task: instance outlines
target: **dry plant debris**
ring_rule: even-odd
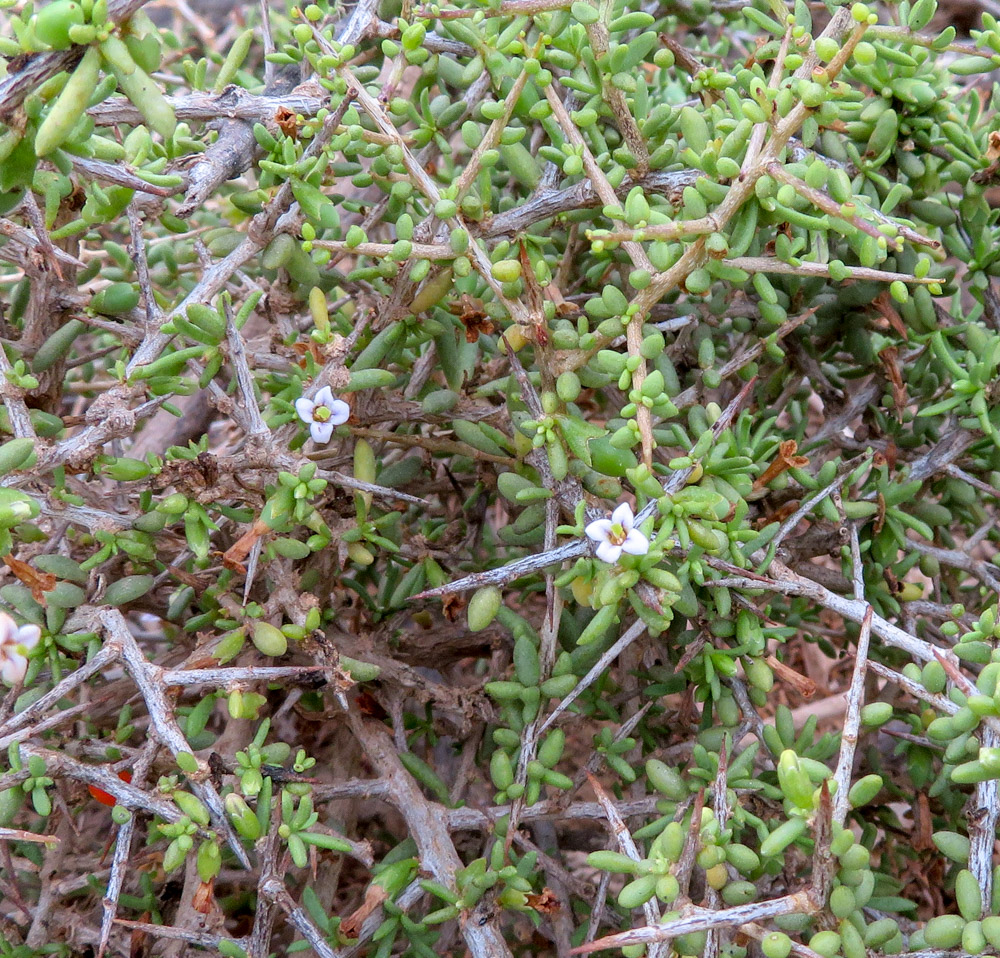
[[[1000,234],[998,202],[1000,32],[991,0],[946,17],[932,0],[866,5],[770,0],[480,0],[234,5],[215,27],[182,0],[57,0],[0,5],[0,679],[0,956],[318,955],[324,958],[590,954],[788,958],[1000,953],[1000,875],[995,857],[1000,771],[1000,528]]]

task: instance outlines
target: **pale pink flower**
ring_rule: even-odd
[[[643,555],[649,552],[650,543],[646,536],[634,527],[634,518],[632,510],[628,503],[622,503],[615,509],[610,518],[597,519],[589,523],[585,529],[586,536],[598,543],[595,551],[598,558],[609,564],[616,564],[623,552],[634,555]]]
[[[350,406],[344,401],[334,397],[329,385],[319,390],[314,400],[302,397],[295,401],[295,408],[301,420],[309,425],[311,438],[317,443],[327,443],[332,436],[334,428],[346,422],[350,415]]]
[[[38,644],[41,632],[38,626],[29,624],[20,626],[7,614],[0,612],[0,678],[12,685],[23,680],[27,670],[27,653]]]

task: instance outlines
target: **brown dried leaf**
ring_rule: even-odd
[[[879,314],[904,341],[908,340],[908,330],[900,315],[893,305],[891,297],[888,291],[883,291],[875,300],[873,305]]]
[[[369,916],[387,900],[388,895],[385,889],[380,886],[372,884],[368,887],[365,893],[365,899],[361,905],[341,922],[340,932],[348,938],[355,938],[359,937],[363,923]]]
[[[298,120],[295,112],[287,107],[283,106],[278,108],[274,116],[274,121],[284,135],[297,139],[298,133]]]
[[[212,581],[203,576],[198,576],[170,564],[167,568],[173,578],[185,585],[189,586],[197,591],[203,590],[209,587]]]
[[[993,130],[989,133],[987,144],[986,159],[991,162],[1000,160],[1000,131]]]
[[[240,537],[222,556],[223,565],[231,571],[246,575],[247,571],[243,564],[258,539],[269,531],[269,527],[261,519],[256,519],[249,530]]]
[[[465,328],[465,334],[467,342],[472,343],[476,342],[481,334],[492,334],[495,329],[493,322],[485,312],[482,301],[463,293],[459,301],[447,304],[449,311],[458,316]]]
[[[684,668],[700,654],[706,643],[706,638],[704,633],[699,633],[695,640],[689,643],[686,647],[676,667],[680,673]]]
[[[883,455],[887,466],[890,472],[895,470],[899,451],[894,441],[890,438],[884,451]]]
[[[536,277],[534,267],[528,254],[525,243],[522,239],[519,243],[519,260],[522,268],[521,277],[525,290],[528,307],[536,322],[544,322],[544,299],[543,292]]]
[[[192,906],[193,910],[201,914],[208,915],[215,909],[214,886],[214,879],[207,882],[200,882],[192,897]]]
[[[880,351],[878,355],[882,363],[892,388],[893,399],[898,419],[902,423],[902,415],[907,403],[907,391],[900,372],[898,362],[898,349],[894,346],[887,346]]]
[[[913,840],[913,846],[918,851],[934,849],[933,837],[933,817],[926,793],[919,792],[913,810],[914,825]]]
[[[4,555],[3,560],[19,580],[29,588],[35,601],[42,605],[46,605],[44,593],[53,589],[58,581],[55,575],[38,571],[25,562],[10,555]]]
[[[442,610],[446,618],[451,622],[457,621],[466,605],[466,601],[460,596],[456,594],[445,594],[442,598]]]
[[[529,907],[542,914],[551,915],[559,912],[561,905],[553,890],[546,886],[539,895],[530,893],[526,894],[526,902]]]
[[[388,713],[372,695],[366,691],[362,691],[355,697],[355,705],[360,713],[371,718],[381,721],[388,717]]]
[[[146,953],[149,940],[148,934],[140,928],[136,928],[131,931],[129,946],[129,952],[130,958],[142,958]],[[149,922],[151,918],[150,913],[146,912],[139,919],[143,922]]]
[[[556,304],[556,315],[566,315],[572,313],[574,314],[580,312],[579,307],[572,303],[567,302],[563,296],[562,292],[554,282],[550,282],[545,289],[545,294],[549,300]]]
[[[764,527],[772,522],[783,522],[796,511],[800,504],[800,500],[792,499],[778,507],[772,514],[759,518],[760,528]]]
[[[786,440],[781,443],[776,457],[761,476],[754,481],[753,487],[755,491],[760,490],[789,468],[803,468],[810,463],[807,457],[797,455],[797,444],[795,440]]]
[[[768,655],[765,660],[777,677],[795,688],[803,698],[809,698],[814,695],[817,687],[813,680],[799,673],[786,664],[780,661],[773,655]]]

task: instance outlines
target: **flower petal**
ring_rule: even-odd
[[[634,555],[643,555],[648,553],[650,545],[649,541],[643,533],[636,529],[630,529],[621,547],[624,552]]]
[[[323,444],[328,443],[333,434],[334,426],[331,422],[313,422],[310,428],[310,433],[313,441],[319,444]]]
[[[591,539],[595,541],[607,541],[611,531],[612,525],[612,521],[606,518],[602,518],[591,521],[585,528],[585,534]]]
[[[603,541],[596,547],[596,554],[599,559],[609,564],[615,564],[618,560],[622,551],[622,547],[613,544],[607,541]]]
[[[0,612],[0,646],[7,642],[12,641],[17,631],[17,625],[13,619],[5,613]]]
[[[23,656],[17,655],[13,655],[6,659],[0,671],[0,678],[12,685],[23,680],[27,670],[27,661]]]
[[[14,637],[16,642],[28,650],[34,648],[37,644],[40,638],[40,629],[37,625],[27,624],[20,627]]]
[[[633,513],[630,505],[626,501],[617,506],[611,517],[611,522],[621,524],[623,528],[627,531],[632,528],[633,520]]]
[[[335,426],[345,423],[349,419],[351,412],[351,407],[344,400],[334,399],[326,406],[330,411],[330,418],[328,422]]]
[[[319,390],[315,397],[316,404],[325,406],[331,408],[336,401],[330,386],[325,386]]]
[[[313,423],[313,413],[316,403],[305,397],[301,397],[295,401],[295,408],[297,413],[302,421],[308,423]]]

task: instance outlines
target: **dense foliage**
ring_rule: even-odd
[[[0,555],[0,675],[0,955],[315,953],[322,956],[566,955],[574,948],[624,954],[851,958],[935,949],[1000,950],[1000,875],[993,870],[1000,773],[1000,529],[1000,295],[998,25],[985,11],[968,34],[940,21],[934,0],[843,7],[776,0],[462,0],[454,6],[391,0],[235,7],[215,29],[182,3],[144,12],[141,0],[55,0],[4,5],[0,86]]]

